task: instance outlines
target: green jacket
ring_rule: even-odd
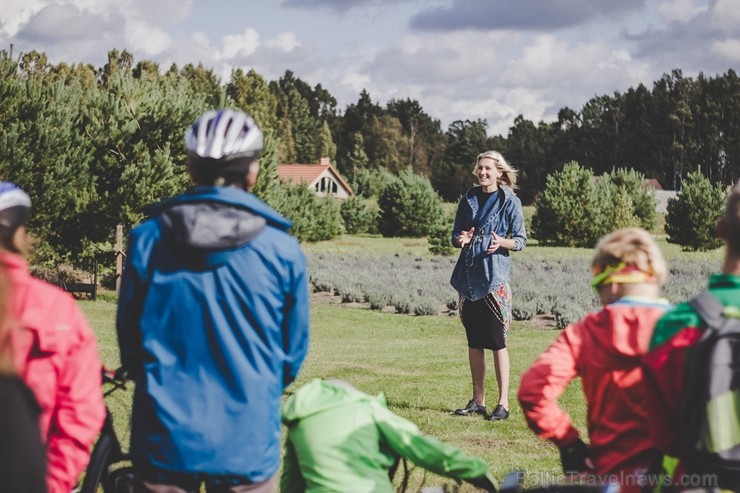
[[[424,436],[413,423],[389,411],[383,394],[374,397],[363,393],[342,382],[315,379],[298,390],[283,404],[282,421],[288,428],[286,449],[281,480],[281,492],[354,492],[393,492],[388,470],[399,456],[406,457],[419,466],[440,475],[460,480],[467,480],[486,477],[495,485],[486,463],[481,459],[469,456],[459,449],[428,436]]]

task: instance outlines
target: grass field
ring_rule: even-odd
[[[501,478],[508,470],[521,469],[533,473],[555,474],[559,468],[556,449],[535,437],[528,429],[513,399],[521,373],[558,333],[553,330],[538,330],[516,322],[512,328],[509,345],[512,362],[512,412],[509,420],[501,423],[488,422],[480,418],[457,417],[450,414],[451,410],[464,405],[470,397],[470,382],[467,364],[467,350],[464,333],[457,317],[413,317],[327,304],[312,304],[312,337],[309,355],[297,381],[289,388],[288,392],[313,378],[342,378],[371,394],[385,392],[391,409],[414,422],[425,432],[483,458],[489,463],[496,477]],[[81,305],[98,335],[100,351],[106,365],[114,367],[118,366],[118,356],[113,324],[115,304],[110,302],[80,301]],[[577,422],[583,423],[584,411],[579,387],[573,384],[563,399],[563,406],[572,411]],[[112,405],[118,424],[127,422],[128,396],[117,395]],[[490,401],[496,403],[495,380],[491,370],[488,384]],[[425,484],[441,485],[453,482],[427,474]],[[417,486],[425,477],[419,469],[411,475]]]
[[[344,305],[314,302],[312,306],[312,335],[309,355],[297,381],[287,389],[288,393],[312,378],[342,378],[371,395],[385,391],[391,410],[415,423],[425,432],[486,460],[499,481],[509,471],[520,469],[526,472],[527,483],[531,485],[557,476],[560,470],[556,447],[535,437],[527,427],[515,399],[521,374],[535,358],[557,335],[559,331],[539,329],[527,322],[514,322],[508,342],[512,365],[511,378],[511,416],[507,421],[496,423],[473,417],[456,417],[450,411],[464,405],[470,397],[471,391],[465,335],[457,316],[411,316],[349,307]],[[427,244],[424,240],[353,236],[305,246],[306,251],[318,252],[330,250],[336,252],[363,250],[380,253],[400,252],[426,256]],[[115,301],[79,301],[98,336],[100,351],[106,365],[114,367],[118,366],[118,351],[114,331]],[[584,431],[585,407],[579,383],[574,381],[561,399],[561,404],[571,415],[578,426]],[[527,250],[561,261],[588,262],[592,251],[584,249],[544,248],[533,245]],[[700,258],[719,262],[720,251],[690,255],[660,240],[669,262],[685,262]],[[412,471],[410,491],[418,491],[421,484],[454,487],[454,482],[417,469]],[[120,395],[109,401],[120,429],[125,434],[130,396]],[[495,378],[490,360],[487,383],[489,406],[496,402]],[[472,487],[463,485],[459,491],[474,491]]]

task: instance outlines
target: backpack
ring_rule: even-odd
[[[713,474],[718,480],[720,486],[734,488],[740,485],[740,319],[723,316],[724,307],[714,295],[706,290],[689,301],[707,326],[700,340],[691,348],[687,363],[685,393],[682,407],[680,436],[684,451],[683,456],[687,474]]]

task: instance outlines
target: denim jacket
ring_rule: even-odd
[[[521,201],[507,185],[500,185],[504,195],[503,203],[499,203],[487,216],[481,219],[482,226],[476,227],[472,241],[463,247],[452,274],[450,282],[463,298],[475,301],[484,297],[498,286],[508,281],[510,276],[510,266],[509,249],[498,248],[494,253],[489,255],[487,251],[492,239],[491,233],[495,231],[498,236],[514,239],[515,244],[513,251],[519,251],[525,247],[527,240],[522,210]],[[474,226],[473,219],[478,212],[479,206],[476,194],[477,186],[471,188],[462,196],[458,206],[451,237],[453,246],[458,247],[456,239],[462,231],[468,231]]]

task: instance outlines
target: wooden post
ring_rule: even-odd
[[[123,249],[123,227],[120,223],[116,228],[116,294],[118,295],[120,292],[120,287],[123,268],[123,258],[124,254]]]

